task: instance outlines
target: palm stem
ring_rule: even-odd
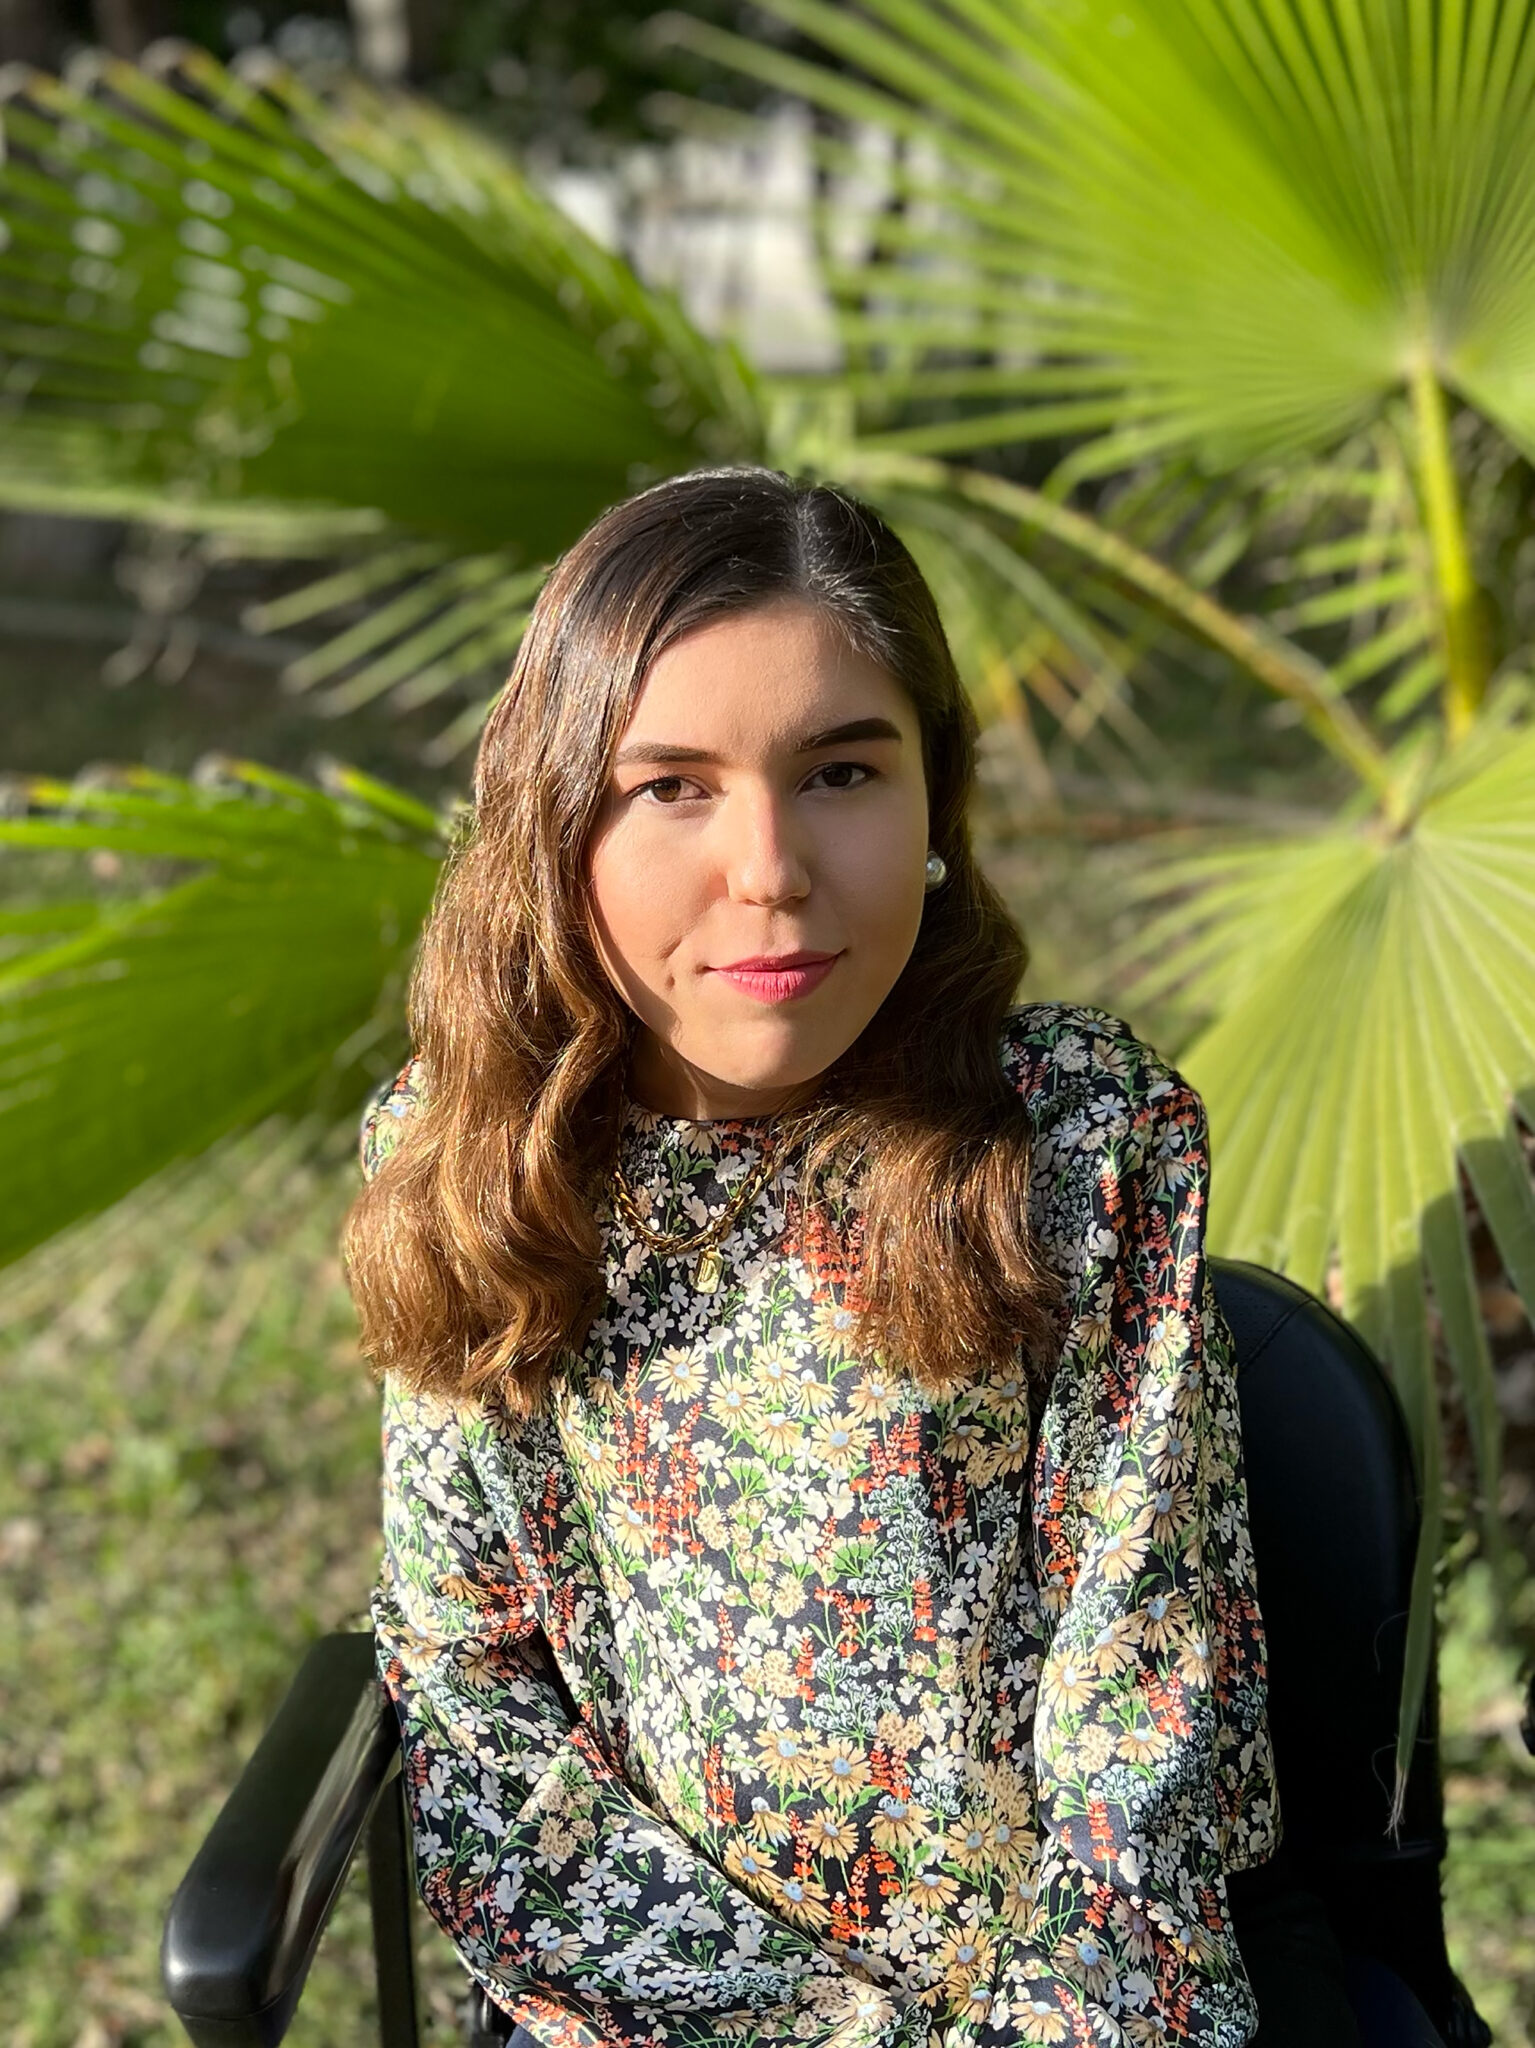
[[[1022,526],[1045,533],[1139,589],[1209,643],[1221,649],[1264,686],[1299,705],[1312,732],[1379,797],[1389,818],[1396,821],[1402,800],[1383,749],[1323,667],[1297,646],[1259,624],[1235,615],[1164,564],[1084,514],[1066,508],[1033,489],[984,472],[947,466],[935,459],[867,451],[848,451],[842,468],[852,465],[871,482],[905,482],[936,491],[948,491],[1016,518]]]
[[[1412,369],[1409,386],[1416,433],[1419,483],[1433,563],[1446,670],[1443,705],[1449,738],[1458,739],[1470,724],[1485,693],[1491,665],[1481,598],[1471,563],[1458,480],[1451,448],[1445,394],[1426,351]]]

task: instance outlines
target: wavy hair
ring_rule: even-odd
[[[599,1200],[618,1148],[628,1062],[639,1024],[601,966],[589,909],[587,851],[617,751],[652,660],[703,622],[792,595],[833,617],[855,649],[885,667],[908,693],[920,720],[932,843],[948,865],[946,884],[926,900],[915,948],[878,1012],[820,1081],[831,1114],[803,1154],[801,1187],[812,1192],[825,1168],[855,1166],[860,1236],[848,1299],[859,1349],[937,1389],[1022,1357],[1032,1379],[1053,1364],[1052,1282],[1031,1241],[1028,1220],[1030,1121],[1000,1065],[1000,1031],[1028,958],[1022,935],[974,861],[967,823],[978,729],[927,584],[903,543],[874,509],[838,490],[763,467],[735,466],[674,476],[608,509],[552,566],[477,750],[472,826],[445,866],[412,977],[409,1012],[424,1098],[346,1220],[345,1262],[373,1372],[454,1400],[494,1393],[517,1414],[538,1407],[567,1347],[577,1349],[602,1300]]]

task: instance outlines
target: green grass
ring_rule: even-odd
[[[1485,1566],[1475,1560],[1449,1580],[1443,1600],[1441,1743],[1450,1847],[1444,1871],[1451,1958],[1502,2048],[1525,2048],[1535,2037],[1535,1762],[1525,1750],[1519,1730],[1521,1703],[1516,1655],[1494,1635],[1490,1582]],[[1535,1631],[1535,1578],[1526,1578],[1515,1600],[1515,1616],[1527,1641]]]
[[[366,1598],[378,1562],[377,1395],[359,1356],[333,1244],[354,1175],[348,1163],[303,1167],[265,1135],[32,1264],[8,1284],[0,1348],[6,1392],[0,1429],[0,1600],[7,1646],[0,1700],[0,2039],[10,2048],[165,2048],[185,2038],[160,1997],[157,1948],[165,1905],[310,1641],[331,1629],[367,1627]],[[366,1895],[358,1868],[288,2038],[303,2048],[373,2039]],[[437,2043],[455,2040],[453,2000],[464,1980],[448,1945],[433,1935],[429,1995]]]
[[[359,1357],[334,1245],[355,1173],[344,1154],[305,1165],[269,1131],[141,1196],[116,1215],[45,1252],[5,1281],[0,1345],[0,1620],[7,1648],[0,1675],[0,2048],[168,2048],[183,2037],[159,1995],[157,1946],[166,1903],[310,1641],[330,1629],[362,1627],[377,1560],[377,1393]],[[1493,1644],[1485,1585],[1473,1566],[1449,1587],[1442,1669],[1452,1848],[1447,1875],[1452,1956],[1505,2048],[1528,2048],[1535,2036],[1535,1766],[1518,1745],[1514,1659]],[[365,1895],[355,1872],[288,2037],[299,2048],[339,2048],[375,2040]],[[456,2043],[465,1978],[448,1943],[420,1918],[418,1941],[430,2048]]]

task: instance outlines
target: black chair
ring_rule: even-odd
[[[1447,1959],[1439,1875],[1446,1845],[1438,1746],[1437,1672],[1432,1662],[1398,1829],[1387,1833],[1410,1588],[1420,1523],[1420,1488],[1401,1406],[1385,1370],[1355,1331],[1303,1288],[1257,1265],[1213,1261],[1217,1296],[1235,1341],[1251,1532],[1269,1653],[1269,1706],[1287,1860],[1321,1898],[1345,1954],[1375,1957],[1405,1982],[1450,2048],[1488,2048],[1492,2035]],[[1233,1913],[1240,1930],[1240,1877],[1232,1886]]]
[[[1376,1957],[1409,1986],[1450,2048],[1486,2048],[1492,2038],[1447,1959],[1439,1881],[1446,1844],[1438,1756],[1438,1695],[1432,1679],[1417,1734],[1401,1828],[1386,1833],[1409,1590],[1419,1522],[1419,1490],[1401,1409],[1385,1371],[1357,1334],[1306,1291],[1257,1265],[1215,1261],[1216,1292],[1235,1337],[1252,1534],[1270,1658],[1270,1711],[1287,1853],[1322,1899],[1346,1952]],[[357,1849],[366,1840],[382,2048],[417,2048],[417,2018],[411,1942],[413,1873],[395,1713],[376,1676],[371,1635],[349,1633],[316,1642],[173,1898],[165,1924],[161,1963],[168,2000],[198,2048],[276,2048],[290,2021],[327,1920]],[[469,2048],[506,2041],[512,2024],[475,1985],[468,1999]]]

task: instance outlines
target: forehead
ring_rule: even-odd
[[[648,670],[623,737],[704,743],[708,738],[750,734],[760,743],[792,745],[803,737],[808,721],[832,724],[860,715],[884,715],[904,731],[917,731],[916,713],[902,685],[885,668],[854,649],[834,617],[798,601],[779,601],[697,626],[663,651]]]

